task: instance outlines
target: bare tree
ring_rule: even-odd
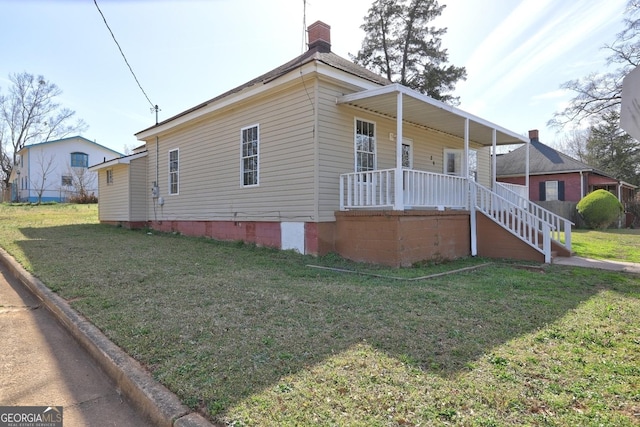
[[[41,204],[44,191],[47,189],[47,178],[54,169],[54,161],[55,155],[45,157],[44,152],[40,151],[34,162],[37,169],[31,172],[29,178],[30,185],[35,191],[38,197],[37,204]]]
[[[607,60],[607,66],[617,66],[614,70],[601,73],[593,73],[583,78],[566,82],[560,86],[575,93],[568,106],[563,110],[554,114],[554,118],[549,121],[549,125],[556,127],[563,127],[569,124],[577,125],[586,120],[593,126],[600,121],[603,116],[612,111],[620,111],[623,78],[634,68],[640,64],[640,0],[630,0],[627,5],[624,30],[617,34],[614,42],[603,47],[611,52]]]
[[[96,174],[83,167],[69,167],[67,173],[71,180],[71,185],[73,193],[73,198],[74,200],[86,203],[89,199],[95,198],[93,191],[96,187],[95,183],[96,179]]]
[[[9,185],[8,179],[16,160],[17,152],[27,144],[33,142],[43,142],[54,139],[58,139],[73,134],[80,134],[87,129],[86,123],[81,119],[72,123],[75,112],[67,108],[63,108],[54,99],[63,93],[56,84],[46,80],[42,75],[37,76],[24,72],[9,75],[9,79],[12,83],[6,96],[0,95],[0,149],[3,153],[0,157],[3,180],[7,189]]]
[[[565,134],[562,140],[557,143],[558,149],[562,152],[584,163],[589,164],[590,160],[587,148],[587,144],[590,132],[589,129],[572,129],[569,133]]]

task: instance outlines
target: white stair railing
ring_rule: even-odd
[[[523,197],[517,192],[502,183],[496,183],[496,192],[506,199],[524,208],[542,220],[550,224],[551,230],[551,237],[554,242],[564,247],[570,252],[572,251],[571,230],[574,223],[562,217]]]
[[[475,202],[475,208],[497,223],[527,244],[544,255],[546,264],[551,262],[551,224],[520,206],[504,198],[496,193],[470,180],[470,192],[472,196],[472,202]]]

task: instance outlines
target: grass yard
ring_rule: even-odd
[[[572,235],[572,248],[578,255],[590,258],[599,259],[612,259],[629,262],[640,263],[640,229],[608,229],[606,230],[573,230]]]
[[[640,424],[640,278],[619,273],[556,266],[538,269],[474,258],[434,266],[394,269],[350,263],[333,256],[317,258],[234,243],[221,243],[209,239],[122,229],[98,224],[95,206],[63,206],[19,207],[0,205],[0,245],[152,372],[155,378],[176,393],[185,403],[221,425],[246,426],[413,426],[422,425],[492,426],[523,425],[636,426]],[[361,276],[308,267],[309,263],[376,274]],[[423,280],[399,280],[473,266],[479,268]]]

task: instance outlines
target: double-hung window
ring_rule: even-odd
[[[178,148],[173,150],[169,151],[169,162],[168,166],[169,170],[169,194],[175,195],[179,193],[179,152]]]
[[[71,153],[71,167],[76,167],[87,168],[88,166],[88,154],[80,152],[75,152]]]
[[[444,168],[444,173],[448,175],[459,176],[464,176],[463,164],[464,158],[464,150],[456,149],[444,149],[444,160],[443,164]],[[468,158],[467,171],[468,177],[477,182],[478,168],[478,154],[476,150],[470,149],[468,153]]]
[[[364,121],[365,120],[356,119],[355,146],[355,172],[361,172],[372,171],[376,169],[376,154],[375,131],[375,123]]]
[[[257,186],[259,183],[259,124],[241,129],[241,178],[242,186]]]
[[[106,169],[106,181],[107,185],[109,185],[113,184],[113,171],[112,169],[108,169],[107,171]]]

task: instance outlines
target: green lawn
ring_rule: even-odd
[[[597,230],[573,230],[572,235],[572,249],[580,256],[597,259],[606,259],[640,263],[640,229],[608,229],[603,231]]]
[[[155,378],[176,393],[186,403],[222,425],[247,426],[347,425],[374,426],[458,425],[463,426],[550,425],[606,425],[629,426],[640,424],[640,278],[620,273],[556,266],[538,269],[474,258],[434,266],[394,269],[351,263],[332,256],[317,258],[240,244],[143,231],[132,231],[98,224],[95,206],[61,206],[17,207],[0,204],[0,245],[151,371]],[[401,280],[474,266],[478,268],[425,280]],[[376,275],[357,275],[312,268],[309,264],[347,269]]]

